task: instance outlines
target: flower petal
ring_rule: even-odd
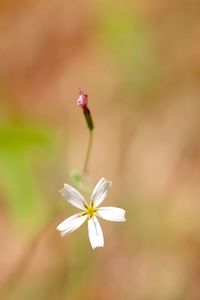
[[[61,236],[65,236],[69,234],[79,228],[84,222],[87,218],[87,216],[81,216],[81,214],[80,213],[73,215],[66,219],[60,224],[57,226],[57,230],[59,230],[61,234]]]
[[[113,207],[100,207],[97,212],[97,215],[102,218],[106,220],[118,222],[122,222],[126,220],[125,217],[125,210],[121,208]]]
[[[74,206],[83,210],[85,210],[84,205],[83,203],[87,204],[87,202],[84,198],[76,189],[69,185],[65,183],[63,188],[60,191],[61,195],[70,203]]]
[[[102,230],[100,225],[96,217],[94,215],[88,222],[88,230],[89,238],[92,248],[95,249],[97,247],[103,247],[104,245],[104,239]]]
[[[111,181],[107,181],[105,178],[101,178],[97,184],[96,185],[93,191],[91,198],[94,202],[94,207],[96,207],[101,203],[102,203],[107,196],[109,190],[112,183]]]

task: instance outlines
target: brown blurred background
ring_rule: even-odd
[[[0,5],[0,218],[0,299],[99,300],[200,300],[200,224],[199,220],[200,204],[200,2],[193,0],[110,1],[18,0],[1,0]],[[65,181],[70,183],[69,173],[81,170],[88,141],[88,133],[82,113],[75,103],[79,86],[89,94],[89,103],[95,124],[94,141],[89,171],[93,185],[102,175],[114,182],[105,205],[115,205],[127,209],[127,222],[122,224],[101,222],[105,237],[105,248],[92,251],[89,245],[86,226],[62,240],[56,230],[56,225],[76,211],[60,197],[58,191]]]

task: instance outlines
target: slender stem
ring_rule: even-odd
[[[84,164],[83,170],[83,174],[86,174],[89,160],[92,146],[93,134],[93,130],[89,130],[89,140],[86,154]]]

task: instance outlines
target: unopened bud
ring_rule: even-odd
[[[77,100],[77,105],[81,107],[83,110],[84,115],[88,126],[89,130],[93,130],[94,129],[94,125],[92,119],[90,111],[88,107],[88,95],[81,89],[79,89],[79,98]]]

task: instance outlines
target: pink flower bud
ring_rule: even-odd
[[[77,105],[83,108],[83,109],[87,108],[88,100],[88,95],[84,93],[84,91],[80,89],[79,90],[79,98],[77,100]]]
[[[77,100],[77,106],[80,106],[83,110],[83,111],[89,130],[93,130],[94,128],[94,126],[91,114],[89,109],[87,105],[88,105],[88,96],[83,90],[79,89],[79,98]]]

